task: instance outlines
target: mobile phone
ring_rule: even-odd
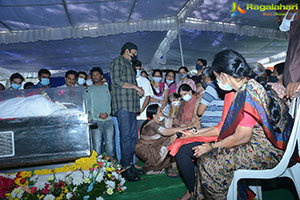
[[[177,137],[180,138],[182,137],[182,133],[180,132],[176,132]]]

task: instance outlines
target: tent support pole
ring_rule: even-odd
[[[185,66],[184,61],[183,55],[182,44],[181,39],[180,30],[178,27],[178,37],[179,45],[180,49],[181,61],[182,66]]]

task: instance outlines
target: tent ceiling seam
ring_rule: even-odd
[[[1,21],[0,20],[0,24],[1,24],[10,31],[12,31],[12,28],[10,27],[5,23]]]
[[[68,10],[67,5],[65,1],[66,0],[62,0],[63,5],[66,15],[68,19],[69,24],[72,26],[73,26],[73,24]]]
[[[129,13],[127,21],[128,23],[130,19],[136,4],[137,0],[134,0],[133,4]]]

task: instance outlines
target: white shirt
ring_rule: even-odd
[[[143,105],[146,98],[146,96],[152,96],[153,94],[152,88],[150,83],[149,80],[141,76],[140,76],[135,80],[137,81],[137,85],[143,89],[144,90],[144,94],[140,99],[140,107],[141,109]],[[146,120],[147,118],[146,114],[147,106],[144,111],[137,117],[137,120]]]

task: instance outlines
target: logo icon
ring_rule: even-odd
[[[247,11],[243,9],[239,6],[241,5],[239,3],[238,6],[236,2],[232,2],[232,10],[229,12],[232,12],[231,17],[233,17],[238,14],[245,14],[246,12]]]

